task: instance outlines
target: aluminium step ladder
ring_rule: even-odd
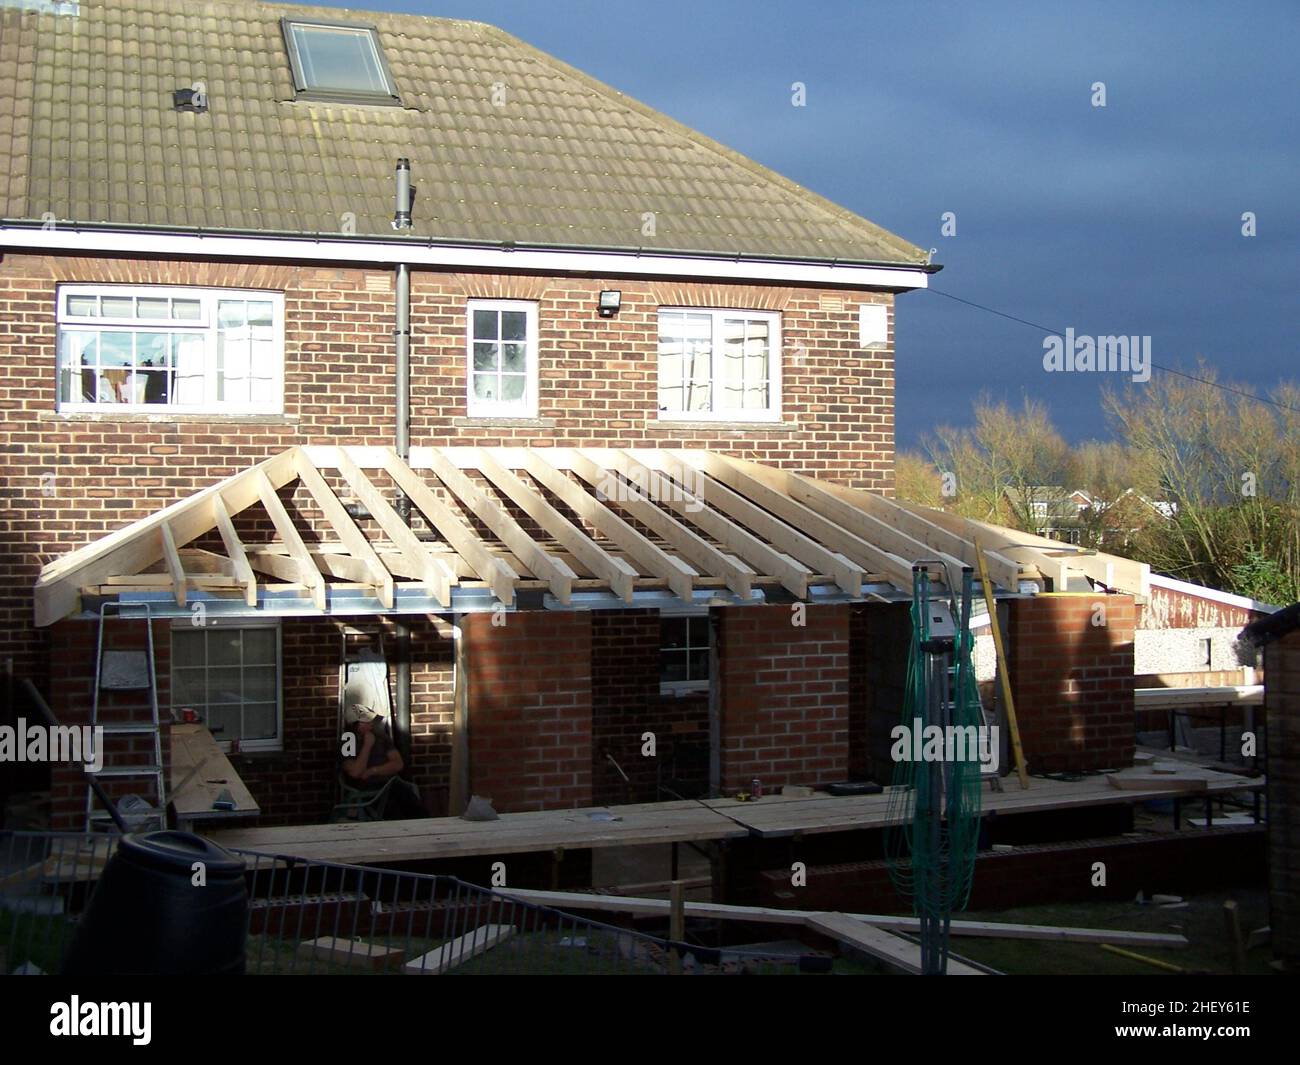
[[[166,791],[154,647],[152,617],[149,604],[102,603],[99,612],[91,726],[103,749],[99,754],[103,764],[95,775],[101,780],[145,780],[153,795],[134,796],[143,803],[125,804],[118,798],[124,819],[136,830],[166,827]],[[106,639],[109,630],[120,630],[130,623],[144,624],[143,648],[133,645],[123,648]],[[86,831],[112,826],[111,814],[105,809],[95,809],[95,794],[88,781],[86,791]],[[138,695],[133,701],[123,703],[103,696],[121,693]],[[136,737],[147,737],[146,752],[136,750]],[[151,757],[146,763],[133,760],[144,752]],[[132,748],[127,753],[120,748],[125,744]],[[147,692],[147,702],[137,694]]]

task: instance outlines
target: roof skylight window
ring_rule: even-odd
[[[398,95],[374,27],[345,23],[327,23],[296,19],[283,19],[283,29],[298,96],[306,98],[367,102],[398,102]]]

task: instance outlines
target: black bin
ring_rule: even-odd
[[[192,833],[171,830],[124,835],[109,862],[77,927],[61,970],[67,975],[179,975],[240,974],[244,973],[248,902],[244,863],[214,843]],[[195,862],[204,864],[206,885],[195,886]]]

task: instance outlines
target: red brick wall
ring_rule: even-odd
[[[1300,631],[1293,631],[1276,642],[1267,645],[1264,652],[1267,726],[1267,774],[1270,906],[1275,956],[1300,964]]]
[[[1085,771],[1120,767],[1132,764],[1135,735],[1133,677],[1134,600],[1130,595],[1060,594],[1011,601],[1008,640],[1008,666],[1023,747],[1031,772]],[[1105,625],[1093,625],[1095,603],[1105,605]]]
[[[886,786],[892,778],[894,764],[890,757],[890,730],[899,723],[906,694],[906,679],[910,645],[910,603],[858,603],[850,607],[849,683],[849,772],[853,779],[871,779]]]
[[[498,812],[590,806],[592,794],[592,684],[590,615],[580,612],[551,614],[534,612],[505,615],[507,624],[493,627],[491,614],[466,615],[463,622],[466,644],[469,707],[470,791],[491,799]]]
[[[15,656],[15,671],[43,682],[45,637],[31,628],[31,588],[41,564],[294,443],[390,444],[393,438],[392,295],[388,272],[330,266],[184,262],[5,254],[0,261],[0,656]],[[870,488],[893,491],[893,348],[865,353],[857,348],[856,306],[867,299],[893,305],[890,294],[760,286],[414,272],[412,290],[412,443],[417,444],[607,444],[713,448]],[[61,281],[274,288],[286,294],[285,409],[283,417],[59,415],[55,408],[55,285]],[[659,305],[717,305],[781,310],[783,317],[783,423],[754,426],[660,424],[657,419],[656,312]],[[535,299],[540,303],[541,418],[508,426],[468,422],[464,416],[465,300],[476,295]],[[612,286],[623,291],[623,310],[616,319],[600,319],[594,311],[597,291]]]
[[[722,608],[719,641],[721,680],[721,765],[723,791],[747,788],[752,778],[760,777],[765,788],[786,784],[816,785],[845,779],[848,769],[849,609],[847,605],[807,606],[804,627],[792,625],[793,612],[789,606],[751,606]]]
[[[260,805],[259,825],[324,822],[338,796],[339,747],[338,720],[340,641],[338,622],[324,619],[288,619],[282,623],[282,751],[230,754],[232,766]],[[447,628],[441,634],[434,618],[410,618],[412,669],[411,754],[405,776],[417,784],[431,814],[445,814],[450,758],[452,648]],[[54,671],[52,709],[63,724],[88,720],[94,672],[96,626],[92,621],[65,620],[50,629],[57,659],[65,667]],[[55,828],[79,828],[83,818],[84,788],[79,768],[65,767],[55,771],[53,792]],[[170,716],[170,622],[154,623],[160,707],[164,723]],[[390,625],[384,633],[392,683],[395,645]],[[111,784],[110,794],[123,794],[140,786],[135,780]],[[140,631],[121,629],[123,647],[141,643]],[[145,740],[133,740],[143,760]],[[169,762],[170,754],[164,729],[164,759]]]
[[[660,651],[660,624],[658,611],[593,611],[592,618],[592,710],[593,802],[600,804],[656,801],[660,770],[666,782],[674,771],[674,753],[708,743],[708,694],[683,696],[661,695],[659,681]],[[642,756],[643,733],[655,733],[655,758]],[[605,751],[612,755],[632,781],[628,785],[605,757]],[[708,786],[707,764],[699,784]]]

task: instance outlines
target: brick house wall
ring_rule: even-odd
[[[393,437],[392,284],[388,270],[314,265],[147,260],[6,253],[0,261],[0,657],[13,657],[15,672],[45,684],[45,638],[31,627],[31,587],[42,564],[293,444],[391,444]],[[864,300],[885,303],[893,314],[891,294],[772,286],[443,273],[416,269],[412,274],[412,444],[663,446],[710,448],[888,493],[893,490],[893,348],[859,350],[855,308]],[[55,288],[59,282],[157,284],[273,289],[285,295],[285,410],[283,416],[61,415],[55,409]],[[658,306],[721,306],[780,310],[783,316],[782,423],[767,425],[662,423],[657,420],[656,362]],[[465,300],[474,297],[528,298],[539,301],[540,418],[526,421],[479,421],[465,418]],[[616,319],[600,319],[594,310],[598,291],[621,288],[624,308]]]
[[[721,697],[721,777],[724,793],[747,788],[755,776],[769,789],[786,784],[817,785],[845,779],[848,769],[849,607],[845,605],[809,605],[804,610],[804,626],[792,624],[794,613],[788,605],[721,607],[719,646]]]
[[[470,696],[469,756],[471,793],[490,798],[499,813],[591,805],[592,792],[592,718],[591,615],[582,612],[547,614],[535,612],[507,615],[505,625],[492,625],[492,614],[465,615],[463,620]]]
[[[1055,594],[1011,601],[1008,631],[1008,667],[1025,756],[1032,772],[1076,772],[1123,767],[1132,764],[1135,744],[1133,681],[1134,600],[1131,595]],[[1105,606],[1105,624],[1093,625],[1096,605]]]
[[[1265,647],[1265,710],[1267,718],[1267,786],[1270,920],[1274,956],[1300,966],[1300,630],[1293,630]]]

